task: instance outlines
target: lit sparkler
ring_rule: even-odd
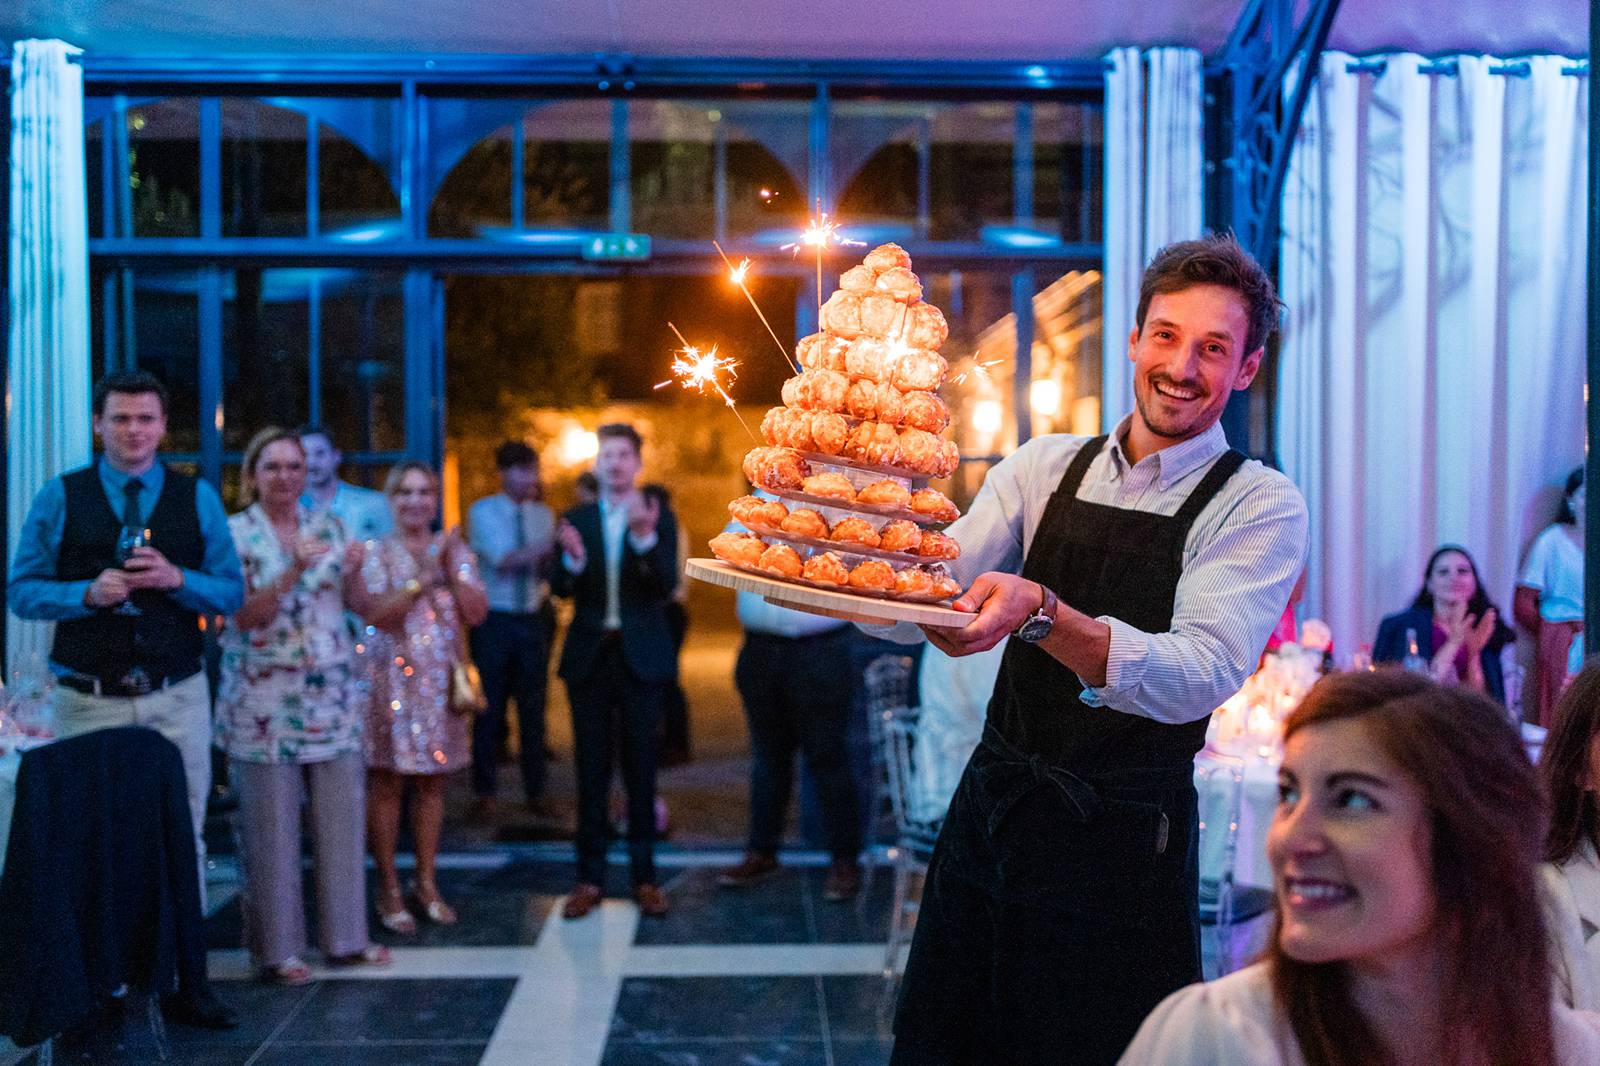
[[[718,243],[713,240],[713,245],[729,269],[729,278],[743,293],[778,348],[787,365],[796,373],[800,372],[798,367],[790,357],[788,351],[755,300],[747,284],[748,273],[752,264],[747,256],[735,267]]]
[[[757,444],[761,443],[740,414],[728,390],[737,375],[738,360],[719,356],[715,344],[708,350],[689,344],[677,327],[669,322],[669,326],[682,344],[675,356],[670,368],[673,377],[656,385],[655,390],[671,385],[675,379],[682,387],[703,394],[710,390],[718,394],[733,413],[747,433]],[[727,387],[721,379],[724,374],[727,379]]]

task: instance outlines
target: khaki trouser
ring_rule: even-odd
[[[136,725],[152,728],[175,744],[181,755],[186,777],[198,865],[197,875],[202,909],[206,898],[206,850],[203,833],[207,797],[211,781],[210,745],[212,732],[210,690],[204,671],[162,690],[138,697],[98,696],[58,685],[55,691],[54,707],[57,735],[63,739],[102,729]]]

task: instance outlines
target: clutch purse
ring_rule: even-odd
[[[449,699],[449,706],[452,713],[463,716],[470,716],[486,710],[488,703],[478,668],[469,658],[464,657],[451,664]]]

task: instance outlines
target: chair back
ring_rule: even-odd
[[[889,785],[889,797],[894,818],[898,845],[917,851],[930,851],[937,838],[943,815],[931,818],[918,807],[915,790],[916,775],[918,771],[918,715],[914,710],[904,709],[899,712],[885,711],[882,717],[883,732],[886,738],[886,760]]]
[[[1201,915],[1204,922],[1224,926],[1230,924],[1239,821],[1242,813],[1244,770],[1242,759],[1206,748],[1195,760],[1195,783],[1200,797],[1198,831]]]
[[[36,748],[23,754],[0,891],[0,999],[0,1032],[26,1047],[79,1024],[97,1001],[124,985],[143,986],[164,995],[205,980],[205,955],[194,845],[181,755],[170,741],[146,727],[124,727],[96,731]]]

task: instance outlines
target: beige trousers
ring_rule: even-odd
[[[301,802],[307,799],[315,865],[318,945],[326,957],[348,956],[364,950],[369,944],[365,905],[365,764],[360,751],[313,763],[261,763],[230,759],[230,779],[239,793],[240,807],[234,819],[244,876],[242,903],[245,944],[256,967],[275,967],[302,953],[306,946],[301,849]]]

